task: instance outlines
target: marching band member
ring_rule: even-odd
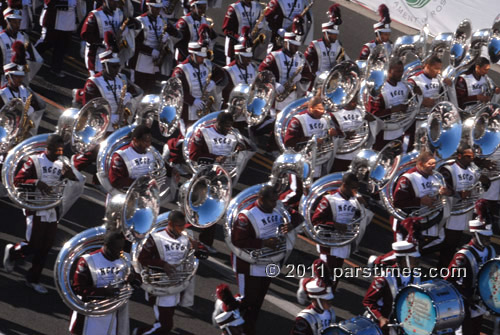
[[[152,139],[151,129],[145,125],[139,125],[132,131],[130,144],[124,146],[114,153],[111,159],[111,163],[108,175],[110,183],[114,188],[121,189],[128,187],[139,177],[150,173],[154,167],[153,163],[155,159],[152,153],[148,150],[151,145]]]
[[[225,46],[226,64],[229,65],[234,61],[235,57],[234,47],[241,38],[246,38],[244,28],[248,29],[248,33],[252,32],[259,17],[260,17],[262,9],[260,3],[254,0],[238,0],[237,2],[230,4],[227,10],[222,27],[223,32],[226,37]],[[261,22],[258,28],[262,28],[264,22]],[[249,38],[255,38],[255,36],[249,36]]]
[[[207,48],[198,42],[189,42],[189,52],[190,56],[184,60],[181,64],[177,65],[172,74],[172,76],[180,79],[182,83],[184,99],[182,118],[188,127],[199,118],[197,112],[206,107],[207,101],[203,100],[203,93],[211,93],[215,96],[216,85],[222,85],[225,78],[224,71],[218,66],[206,59],[207,55]],[[206,79],[210,76],[210,80]]]
[[[325,228],[334,231],[338,231],[339,233],[346,232],[349,224],[361,215],[362,205],[360,200],[357,196],[357,192],[359,188],[359,182],[357,177],[352,173],[346,173],[342,178],[342,183],[338,190],[322,197],[311,218],[313,225],[320,225]],[[341,268],[344,262],[344,259],[348,258],[351,252],[351,244],[339,247],[329,247],[317,244],[317,250],[320,255],[320,259],[325,262],[330,273],[334,273],[334,268]],[[339,281],[333,281],[332,287],[334,293]]]
[[[160,15],[163,4],[161,0],[147,0],[148,11],[137,18],[141,23],[142,27],[136,36],[136,43],[135,54],[130,61],[130,67],[134,70],[135,84],[142,88],[146,94],[151,94],[155,87],[156,80],[159,79],[159,74],[168,75],[171,73],[173,60],[172,56],[173,48],[170,51],[170,56],[167,55],[169,44],[173,47],[173,42],[169,41],[172,37],[180,37],[174,26],[170,24],[164,25],[163,21]]]
[[[235,60],[223,68],[227,74],[228,84],[223,88],[222,95],[224,102],[223,108],[230,104],[229,98],[232,91],[237,85],[242,84],[251,85],[253,82],[257,74],[257,68],[252,62],[252,49],[246,45],[248,45],[246,40],[242,43],[234,46],[234,56]],[[246,121],[244,120],[238,120],[235,121]]]
[[[287,233],[302,222],[302,217],[299,213],[292,210],[290,213],[292,218],[291,223],[283,224],[283,219],[280,213],[275,209],[278,199],[278,195],[275,189],[269,185],[265,185],[259,192],[257,201],[239,213],[235,222],[232,227],[231,240],[235,247],[240,248],[245,248],[260,249],[264,247],[272,249],[276,249],[279,243],[277,235],[277,229],[280,229],[283,234]],[[266,265],[255,264],[251,264],[239,258],[233,254],[232,259],[233,269],[236,273],[239,292],[243,297],[242,302],[242,312],[245,322],[245,335],[252,335],[256,334],[255,328],[259,312],[272,279],[266,273]]]
[[[124,15],[122,11],[118,6],[119,0],[104,0],[102,6],[90,12],[86,18],[82,27],[80,37],[86,42],[85,53],[85,64],[90,74],[93,75],[101,71],[102,71],[102,65],[98,56],[107,49],[103,42],[107,31],[111,32],[116,36],[123,36],[122,26],[124,21]]]
[[[339,27],[342,22],[339,4],[333,4],[328,11],[332,13],[333,17],[331,21],[322,24],[322,38],[311,42],[304,54],[311,67],[312,73],[316,76],[323,72],[331,70],[336,64],[344,60],[349,60],[349,57],[346,55],[345,50],[338,40],[339,31]]]
[[[237,138],[234,133],[233,126],[234,121],[232,113],[220,112],[217,116],[216,124],[205,127],[198,130],[189,148],[189,158],[194,162],[201,164],[223,164],[228,160],[237,158],[232,155],[237,155],[239,152],[247,149],[244,143],[239,143]],[[200,241],[211,254],[217,253],[216,249],[212,247],[215,236],[216,225],[211,226],[203,229],[199,236]],[[233,180],[235,184],[244,168],[244,165],[240,167],[238,163],[238,171]]]
[[[72,287],[75,294],[82,297],[83,302],[92,299],[105,299],[117,297],[120,293],[120,286],[126,282],[134,279],[134,275],[127,277],[126,269],[130,267],[121,256],[125,245],[125,240],[122,232],[108,231],[105,236],[102,248],[84,256],[79,259],[74,275]],[[129,327],[128,302],[115,311],[104,315],[94,316],[87,316],[73,311],[69,329],[72,335],[129,335]]]
[[[327,112],[324,108],[320,96],[315,96],[307,102],[307,110],[299,113],[292,118],[287,127],[284,140],[285,146],[292,148],[296,151],[299,151],[306,146],[313,136],[315,136],[319,149],[323,143],[331,141],[327,138],[335,136],[337,132],[331,123],[329,124],[328,119],[323,117]],[[322,155],[316,158],[316,164],[314,177],[319,177],[327,174],[331,166],[333,157],[333,151]]]
[[[222,335],[244,335],[243,325],[245,321],[242,318],[239,310],[241,301],[241,297],[239,294],[234,297],[227,284],[219,284],[216,289],[216,295],[217,299],[215,303],[215,307],[212,315],[213,323],[217,325],[222,331]]]
[[[21,11],[10,7],[9,7],[2,12],[7,24],[7,28],[0,33],[0,49],[2,62],[2,66],[7,64],[12,60],[13,46],[16,41],[20,41],[24,45],[29,44],[27,50],[29,59],[33,61],[40,61],[40,56],[29,42],[28,36],[20,30],[22,19]],[[2,76],[2,85],[6,85],[6,80],[5,76]]]
[[[82,22],[85,17],[86,11],[86,3],[81,0],[46,0],[40,18],[40,24],[42,27],[42,33],[40,39],[36,42],[36,47],[39,53],[42,54],[49,49],[53,51],[52,55],[51,70],[55,76],[60,78],[64,77],[62,70],[65,55],[70,48],[72,34],[77,30],[77,22]]]
[[[366,307],[369,317],[377,321],[380,327],[385,335],[393,335],[397,334],[393,328],[389,328],[388,325],[395,316],[393,312],[393,307],[397,292],[410,284],[420,284],[420,276],[414,276],[413,271],[408,275],[407,271],[416,267],[418,263],[418,258],[420,255],[415,245],[406,241],[399,241],[392,244],[393,249],[397,260],[395,265],[387,269],[385,275],[374,278],[363,299],[363,305]]]
[[[6,271],[10,272],[14,270],[15,262],[30,255],[33,255],[32,266],[29,270],[26,276],[26,285],[41,294],[45,294],[49,291],[40,283],[41,274],[44,267],[47,256],[52,247],[56,234],[58,222],[60,218],[58,213],[59,209],[53,208],[46,210],[38,211],[34,212],[30,211],[25,211],[27,228],[26,231],[26,241],[15,244],[8,244],[5,248],[3,263]],[[38,189],[41,193],[42,197],[53,192],[53,187],[57,185],[65,178],[72,180],[78,180],[71,169],[57,158],[63,154],[64,143],[61,136],[53,134],[48,137],[46,151],[36,155],[31,156],[23,165],[17,174],[14,179],[14,185]]]
[[[456,83],[456,91],[458,102],[458,107],[464,110],[467,105],[475,103],[484,103],[489,102],[494,94],[500,94],[500,87],[490,87],[489,79],[487,75],[491,67],[490,62],[486,57],[479,57],[475,63],[470,69],[470,70],[459,76]],[[488,91],[489,89],[493,90],[488,95]]]
[[[177,21],[176,26],[182,37],[175,45],[175,54],[176,60],[180,63],[190,56],[189,47],[189,43],[198,41],[200,39],[199,32],[199,28],[203,25],[210,26],[205,16],[207,5],[207,0],[190,0],[189,3],[191,10],[189,13],[182,17]],[[211,27],[209,30],[209,36],[212,42],[216,40],[217,35]]]
[[[391,20],[389,10],[385,4],[381,4],[378,9],[378,12],[381,18],[379,22],[375,23],[373,27],[376,39],[364,44],[362,48],[358,60],[366,60],[370,54],[372,49],[377,45],[384,43],[389,55],[391,54],[392,50],[392,43],[390,40],[391,30],[390,26]]]
[[[305,283],[305,291],[308,297],[311,301],[311,304],[300,312],[296,317],[291,333],[291,335],[321,335],[323,330],[334,323],[336,318],[334,309],[333,308],[333,301],[334,295],[332,291],[331,285],[328,285],[323,278],[319,277]]]
[[[277,50],[276,46],[280,44],[275,42],[281,38],[279,31],[282,30],[287,31],[292,26],[293,20],[296,16],[301,14],[306,7],[306,4],[305,0],[271,0],[265,10],[265,17],[272,34],[270,42],[273,46],[272,50]]]
[[[108,135],[123,125],[124,120],[120,120],[120,111],[117,111],[120,105],[122,109],[131,104],[134,99],[140,99],[142,92],[137,92],[137,87],[127,82],[126,76],[120,73],[120,61],[117,54],[113,53],[112,49],[108,48],[109,49],[99,54],[100,62],[103,66],[103,70],[92,76],[87,80],[83,89],[77,91],[75,99],[80,102],[83,106],[93,99],[101,97],[106,99],[111,107],[110,122],[107,131]],[[88,166],[96,161],[99,148],[97,145],[94,150],[73,156],[73,163],[76,169],[81,171],[87,168]],[[105,37],[108,45],[112,45],[112,35],[109,31]],[[127,90],[122,101],[121,97],[123,88],[126,84]],[[123,114],[127,113],[124,110]]]
[[[312,74],[306,61],[304,62],[303,56],[298,50],[301,44],[300,39],[301,37],[292,32],[285,33],[284,48],[280,50],[271,52],[260,65],[258,69],[259,72],[266,70],[272,72],[276,79],[276,91],[278,95],[283,94],[285,90],[288,90],[288,96],[281,102],[276,102],[275,107],[277,112],[280,111],[293,101],[297,100],[298,96],[297,89],[301,89],[304,93],[312,80]],[[294,85],[297,85],[296,89],[292,89]]]
[[[161,269],[168,275],[175,275],[176,267],[184,258],[187,251],[193,248],[197,249],[197,257],[206,259],[208,255],[200,247],[196,241],[192,239],[184,232],[186,224],[185,216],[182,212],[174,210],[169,213],[168,220],[168,224],[166,228],[158,232],[153,232],[148,238],[138,257],[138,261],[144,266],[153,267]],[[153,306],[156,322],[154,325],[145,329],[135,329],[133,335],[150,334],[169,334],[174,324],[173,320],[175,309],[177,305],[185,306],[192,305],[192,301],[186,302],[194,297],[187,298],[184,290],[183,292],[171,295],[155,296],[146,293],[146,298]]]
[[[419,100],[421,100],[419,115],[425,116],[425,121],[431,109],[431,108],[439,102],[442,95],[445,93],[444,100],[447,100],[447,97],[444,85],[451,86],[452,82],[449,78],[441,79],[442,61],[438,56],[432,56],[426,60],[423,70],[410,77],[407,82],[413,87],[419,87],[415,90],[418,94]],[[417,130],[424,121],[416,121],[416,128]]]
[[[481,175],[477,167],[472,165],[475,157],[474,152],[470,147],[460,146],[457,151],[457,157],[453,163],[442,166],[439,172],[443,175],[448,189],[453,191],[452,203],[456,203],[461,200],[466,201],[471,195],[473,186],[479,181],[485,186],[489,186],[489,180],[485,175]],[[463,232],[467,228],[467,224],[472,218],[472,210],[462,215],[450,215],[445,225],[445,239],[441,249],[438,267],[447,267],[451,260],[457,248],[460,244]]]
[[[437,191],[435,185],[439,184],[439,180],[434,174],[434,170],[436,166],[436,160],[431,152],[424,151],[416,158],[416,166],[405,173],[398,179],[393,195],[394,201],[394,206],[409,214],[414,210],[425,206],[431,208],[439,203],[438,199],[438,195],[445,196],[450,196],[454,192],[445,187],[441,187]],[[447,219],[445,210],[442,210],[436,217],[429,219],[427,223],[420,225],[420,229],[422,237],[418,246],[420,251],[426,250],[430,252],[430,247],[437,246],[444,240],[444,223]],[[393,230],[396,231],[397,220],[393,219]]]
[[[344,141],[348,141],[354,136],[358,135],[358,131],[366,119],[370,134],[367,143],[373,143],[373,131],[377,125],[376,119],[369,113],[365,113],[358,107],[358,95],[356,94],[349,103],[342,108],[332,113],[340,129],[345,136]],[[359,149],[349,153],[341,153],[337,150],[335,157],[335,163],[332,167],[331,172],[338,172],[347,171],[352,160],[362,148],[361,146]],[[366,147],[370,147],[370,144],[367,144]]]
[[[467,244],[455,254],[448,268],[450,275],[444,279],[452,282],[463,298],[465,307],[465,317],[461,327],[454,333],[458,335],[479,335],[482,321],[484,313],[486,312],[482,306],[475,302],[479,300],[476,295],[477,279],[478,271],[483,263],[497,256],[495,250],[491,243],[490,239],[492,235],[491,227],[493,218],[488,212],[487,205],[482,199],[476,203],[476,211],[478,215],[478,219],[469,221],[469,229],[473,236],[469,243]],[[455,268],[465,268],[468,276],[457,276],[453,270]]]
[[[19,98],[26,104],[27,101],[30,95],[32,95],[28,112],[29,119],[33,121],[34,127],[29,132],[30,135],[36,135],[46,106],[44,102],[33,92],[23,84],[25,78],[26,54],[24,44],[20,41],[15,41],[12,46],[12,58],[11,62],[3,66],[4,74],[7,80],[7,84],[0,89],[0,108],[8,104],[12,99]]]
[[[377,117],[390,120],[393,114],[397,114],[406,112],[408,108],[408,99],[411,93],[409,88],[402,80],[404,69],[403,63],[398,59],[394,59],[389,63],[388,77],[386,82],[383,86],[381,93],[376,97],[370,96],[367,105],[367,111]],[[401,139],[404,147],[406,147],[409,152],[412,148],[414,139],[415,127],[415,122],[407,123],[406,129],[402,127],[395,130],[381,130],[377,135],[373,149],[379,151],[392,140]]]

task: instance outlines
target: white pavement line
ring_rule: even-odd
[[[298,306],[290,302],[285,300],[274,292],[268,292],[265,298],[268,302],[277,307],[281,309],[294,317],[303,309]],[[231,273],[231,278],[235,281],[232,268],[223,263],[216,259],[212,258],[208,258],[206,261],[213,263],[218,266]]]

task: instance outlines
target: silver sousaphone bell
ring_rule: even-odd
[[[276,83],[274,76],[271,72],[266,70],[258,73],[250,87],[248,94],[248,98],[245,109],[247,122],[249,126],[254,126],[260,124],[267,117],[276,97],[276,91],[275,87]]]
[[[21,121],[20,115],[23,115],[24,104],[20,98],[16,98],[9,101],[0,111],[0,154],[6,153],[16,144],[16,140],[19,131],[21,131]]]
[[[221,166],[217,165],[210,165],[200,166],[197,171],[191,179],[182,185],[179,191],[179,200],[182,210],[186,216],[186,220],[194,226],[200,228],[207,228],[218,222],[224,215],[231,199],[232,187],[231,177],[227,171]]]

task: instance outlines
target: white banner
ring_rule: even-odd
[[[384,3],[389,8],[391,19],[399,22],[418,30],[427,22],[430,27],[430,31],[433,36],[443,32],[454,32],[461,21],[466,18],[470,19],[472,23],[472,31],[491,27],[495,18],[500,12],[500,0],[396,0],[384,1],[378,0],[352,0],[372,10],[377,11],[379,5]]]

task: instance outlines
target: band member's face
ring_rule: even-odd
[[[382,42],[388,42],[390,38],[390,34],[392,33],[388,32],[379,32],[380,40]]]
[[[250,63],[252,58],[250,57],[245,57],[240,55],[239,60],[240,58],[240,62],[242,66],[247,67]]]
[[[204,4],[197,4],[199,5],[195,5],[192,10],[193,10],[194,13],[201,17],[202,16],[204,16],[206,12],[206,5]]]
[[[475,71],[479,76],[483,76],[487,74],[489,71],[491,66],[489,65],[491,64],[485,64],[487,65],[480,66],[476,65],[475,70]]]
[[[233,122],[231,121],[225,121],[227,122],[222,122],[217,124],[217,127],[221,134],[226,135],[230,132],[233,126]]]
[[[310,114],[315,118],[320,118],[324,113],[324,109],[321,103],[318,103],[308,108]]]
[[[350,197],[354,197],[357,195],[359,188],[359,183],[357,182],[354,182],[350,183],[346,183],[342,184],[342,193]]]
[[[427,161],[423,163],[417,163],[417,164],[419,168],[423,173],[427,175],[431,175],[433,172],[436,166],[436,160],[433,158],[432,158]]]
[[[323,310],[326,310],[332,307],[333,305],[333,300],[320,299],[321,306]]]
[[[273,210],[276,207],[278,199],[278,195],[276,192],[268,197],[261,197],[259,198],[260,202],[260,204],[265,211],[269,212]]]
[[[468,149],[464,151],[463,154],[458,153],[458,158],[461,164],[465,167],[469,167],[472,162],[473,162],[474,158],[474,153],[472,149]]]
[[[63,146],[58,144],[50,144],[52,145],[48,145],[46,149],[47,155],[50,158],[48,159],[54,160],[58,158],[56,157],[63,155]]]
[[[7,19],[7,22],[9,26],[12,30],[16,32],[19,31],[21,24],[21,19]]]
[[[292,43],[288,42],[286,43],[285,44],[285,45],[290,53],[293,55],[298,51],[299,48],[300,47]]]
[[[107,255],[113,259],[115,259],[119,258],[121,253],[123,250],[125,244],[125,240],[122,238],[116,238],[108,243],[108,244],[103,246],[104,252]]]
[[[480,239],[480,243],[485,247],[489,246],[491,243],[491,237],[489,236],[484,235],[477,233],[479,234],[475,234],[475,238],[477,239],[478,238]]]
[[[156,7],[150,6],[150,12],[153,17],[158,17],[160,13],[161,9],[160,7]]]
[[[390,80],[397,82],[401,81],[404,72],[404,68],[403,65],[396,65],[389,69],[388,74]]]
[[[118,63],[112,63],[108,62],[106,65],[107,70],[108,74],[112,77],[116,77],[118,75],[120,68],[120,64]]]
[[[168,225],[172,231],[173,230],[176,234],[180,235],[185,229],[186,222],[184,221],[168,221]]]
[[[141,153],[145,153],[149,147],[150,147],[152,142],[152,138],[151,134],[144,134],[141,139],[135,138],[133,138],[133,145],[137,152]]]
[[[109,9],[113,11],[117,9],[119,4],[119,1],[109,0],[107,0],[106,3]]]
[[[205,59],[205,57],[199,56],[195,54],[194,57],[195,63],[199,65],[203,64]]]
[[[24,77],[25,76],[21,76],[11,75],[9,77],[9,82],[13,88],[18,88],[22,85]]]
[[[430,78],[436,78],[441,72],[442,63],[437,62],[437,63],[432,64],[428,64],[424,66],[424,73]]]
[[[338,34],[328,33],[326,33],[327,37],[327,39],[328,39],[330,43],[334,43],[337,39],[338,38]]]

